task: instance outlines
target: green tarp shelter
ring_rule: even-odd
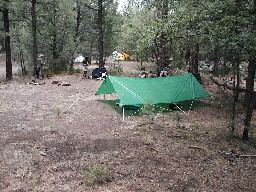
[[[191,100],[198,98],[202,98],[210,96],[210,95],[191,73],[181,75],[177,76],[173,76],[154,78],[132,78],[126,77],[108,76],[101,85],[95,95],[104,94],[110,94],[115,93],[119,96],[120,101],[119,105],[121,106],[153,104],[170,103],[175,103],[184,101]]]

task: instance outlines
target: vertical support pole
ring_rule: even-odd
[[[123,122],[125,120],[124,113],[124,106],[122,106],[123,116]]]

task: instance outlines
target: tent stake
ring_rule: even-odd
[[[80,98],[79,97],[68,107],[71,108]]]
[[[188,116],[187,112],[186,114],[185,111],[182,110],[179,106],[174,103],[176,107],[186,115]]]

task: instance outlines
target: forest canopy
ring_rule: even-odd
[[[174,65],[179,67],[188,64],[189,58],[193,54],[200,60],[209,60],[215,62],[230,63],[248,61],[249,55],[254,55],[255,35],[254,29],[255,21],[255,6],[254,1],[241,1],[237,0],[215,1],[209,0],[175,1],[159,0],[147,1],[130,1],[118,11],[118,1],[109,0],[105,1],[72,0],[62,1],[58,0],[53,2],[48,0],[5,0],[0,4],[0,8],[3,13],[7,8],[9,15],[9,34],[11,38],[12,57],[17,60],[24,59],[27,66],[33,66],[33,38],[36,38],[37,53],[44,54],[54,70],[61,70],[61,66],[68,63],[74,55],[80,54],[87,55],[96,59],[100,57],[99,52],[102,52],[102,57],[106,58],[115,50],[127,53],[137,60],[153,60],[160,66]],[[0,27],[1,31],[0,50],[3,51],[5,46],[4,39],[6,35],[6,30],[4,14],[2,13]],[[33,16],[31,12],[34,4],[36,23],[33,23]],[[99,40],[102,41],[102,51],[99,50]],[[34,27],[37,32],[32,32]]]

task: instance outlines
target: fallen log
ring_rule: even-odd
[[[239,155],[239,157],[244,158],[256,158],[256,155]]]
[[[238,154],[234,153],[230,152],[232,153],[225,153],[226,158],[227,157],[242,158],[256,158],[256,155],[244,154]]]
[[[24,83],[26,84],[39,85],[43,85],[47,83],[43,82],[38,82],[34,80],[30,81],[32,82]]]
[[[70,86],[72,84],[69,82],[60,82],[59,81],[58,86]]]
[[[58,84],[62,81],[58,81],[54,80],[53,82],[52,80],[52,84]]]

